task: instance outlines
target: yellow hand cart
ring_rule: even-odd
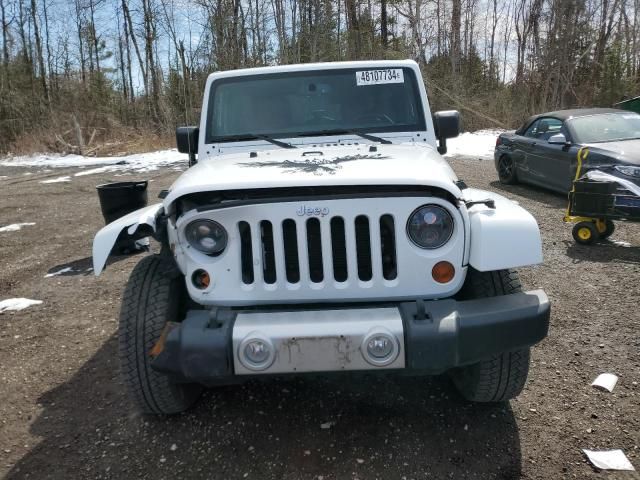
[[[569,194],[568,206],[564,218],[565,222],[575,224],[572,231],[573,238],[577,243],[587,245],[593,244],[597,239],[605,239],[612,235],[615,229],[614,220],[622,220],[640,222],[640,197],[636,196],[613,181],[593,181],[583,176],[583,168],[589,154],[589,147],[582,147],[577,154],[577,166],[572,188]]]

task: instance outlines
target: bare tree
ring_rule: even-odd
[[[7,69],[9,62],[9,24],[6,17],[6,9],[5,0],[0,0],[0,20],[2,23],[3,54],[3,66]]]
[[[45,66],[43,54],[42,43],[40,35],[40,30],[38,18],[36,0],[31,0],[31,15],[34,28],[34,32],[36,47],[36,51],[39,69],[40,79],[46,104],[48,105],[50,101],[49,94],[49,90],[47,84],[47,72]]]
[[[450,52],[452,71],[454,75],[460,72],[461,41],[461,0],[452,0],[451,29]]]

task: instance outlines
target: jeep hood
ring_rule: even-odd
[[[415,185],[439,187],[448,191],[458,198],[462,195],[455,183],[457,177],[445,160],[431,146],[414,143],[395,145],[367,145],[308,146],[296,149],[274,149],[256,152],[247,152],[222,155],[202,160],[181,175],[174,183],[164,201],[166,210],[179,197],[192,193],[211,191],[284,187],[371,185]]]

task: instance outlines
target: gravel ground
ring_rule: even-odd
[[[116,330],[121,291],[131,269],[140,257],[115,258],[102,276],[95,279],[90,271],[91,239],[102,223],[94,185],[124,178],[105,173],[74,178],[68,183],[40,184],[41,180],[73,174],[75,170],[40,171],[36,169],[2,168],[0,182],[0,225],[22,222],[36,222],[17,232],[0,233],[0,298],[25,297],[44,301],[23,311],[0,314],[0,476],[11,478],[167,478],[331,479],[514,478],[640,478],[637,473],[596,472],[586,461],[580,450],[622,448],[635,466],[640,469],[640,311],[640,225],[619,223],[612,240],[589,247],[576,246],[562,218],[565,198],[529,187],[498,185],[491,162],[459,158],[450,162],[468,185],[497,191],[522,204],[540,223],[544,244],[545,264],[520,270],[525,288],[544,288],[553,302],[551,336],[533,350],[530,379],[521,397],[505,405],[473,405],[461,400],[445,377],[413,379],[404,378],[324,377],[257,382],[209,391],[190,413],[170,418],[144,417],[137,414],[126,397],[117,373]],[[599,373],[609,371],[621,377],[613,394],[596,391],[589,384]],[[176,171],[149,172],[151,199],[177,176]],[[44,275],[69,267],[73,270],[48,278]]]

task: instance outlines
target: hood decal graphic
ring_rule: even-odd
[[[382,160],[392,158],[381,154],[355,154],[336,157],[330,159],[314,158],[295,160],[287,160],[275,162],[263,161],[265,162],[249,162],[240,164],[240,166],[247,167],[277,167],[282,169],[286,173],[297,173],[302,172],[317,175],[329,174],[331,175],[335,174],[337,170],[342,168],[341,164],[347,162],[359,160]]]

